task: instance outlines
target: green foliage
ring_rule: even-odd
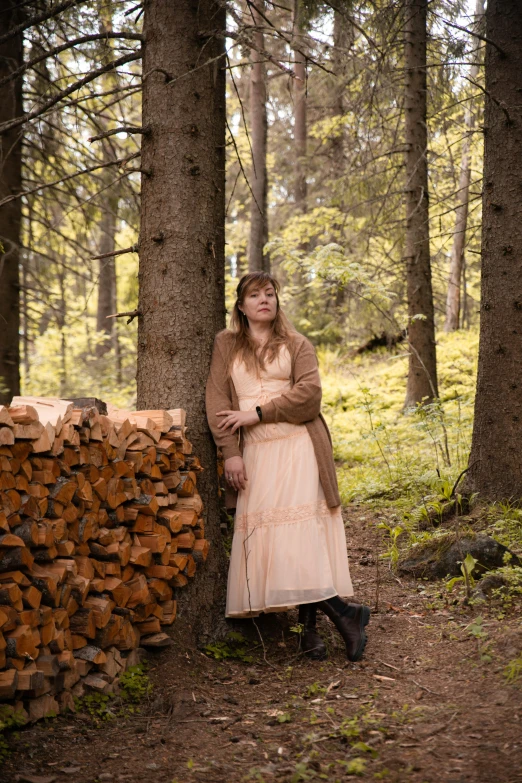
[[[145,660],[136,665],[130,667],[119,677],[119,695],[123,702],[137,704],[150,694],[153,686],[147,674],[148,666]]]
[[[367,762],[364,758],[360,757],[356,757],[348,762],[346,766],[346,774],[349,775],[361,776],[365,773],[366,769]]]
[[[515,683],[519,681],[522,677],[522,654],[508,662],[504,669],[503,673],[504,677],[508,683]]]
[[[247,641],[241,633],[235,632],[229,632],[224,641],[219,641],[209,644],[204,647],[204,651],[208,656],[217,660],[234,659],[239,660],[245,663],[252,663],[254,660],[253,656],[248,653]]]
[[[489,663],[492,661],[492,657],[489,651],[490,649],[491,643],[486,641],[489,635],[487,631],[484,627],[484,621],[482,617],[478,615],[466,628],[468,634],[477,640],[477,647],[480,660],[484,663]]]
[[[508,501],[491,504],[488,508],[487,515],[488,526],[497,540],[501,543],[508,547],[518,551],[522,550],[522,509],[515,503]]]
[[[112,720],[117,717],[116,712],[110,709],[110,706],[115,697],[113,693],[105,694],[95,692],[86,695],[80,698],[75,698],[75,705],[77,710],[89,714],[96,722]]]
[[[326,694],[327,688],[323,686],[316,682],[315,682],[306,687],[305,698],[310,698]]]
[[[381,522],[376,526],[380,529],[383,529],[387,531],[390,541],[390,548],[385,552],[380,555],[380,557],[389,558],[390,562],[390,567],[395,567],[399,558],[400,553],[398,546],[398,539],[404,531],[403,527],[399,525],[392,526],[385,522]]]
[[[23,713],[15,711],[14,707],[7,705],[0,705],[0,765],[9,755],[9,749],[7,733],[21,727],[27,723]]]
[[[471,589],[475,584],[472,574],[478,562],[469,552],[461,563],[460,568],[463,576],[451,578],[447,583],[447,588],[450,592],[458,582],[464,582],[466,589],[466,596],[468,600],[471,598]]]
[[[90,693],[80,698],[75,698],[75,704],[77,709],[90,715],[96,723],[111,720],[117,717],[126,717],[139,711],[138,705],[151,693],[153,686],[148,677],[146,660],[130,667],[119,677],[118,686],[118,693]]]
[[[441,397],[430,406],[421,407],[405,412],[404,403],[407,363],[407,353],[381,351],[369,356],[348,357],[342,350],[322,349],[318,351],[323,388],[323,410],[332,434],[342,503],[363,502],[379,506],[388,505],[400,512],[409,512],[414,505],[419,507],[419,517],[436,517],[445,511],[445,503],[450,502],[458,509],[461,499],[457,493],[453,499],[449,496],[457,478],[467,465],[471,436],[478,336],[474,331],[438,335],[439,388]]]

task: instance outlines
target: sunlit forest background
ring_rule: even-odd
[[[295,157],[295,78],[289,73],[294,60],[295,20],[292,4],[266,2],[264,35],[267,100],[268,257],[271,270],[282,284],[281,303],[297,329],[307,335],[317,348],[323,379],[323,408],[333,433],[344,500],[382,498],[401,485],[419,492],[431,483],[459,475],[469,451],[478,331],[482,153],[482,42],[468,33],[477,20],[470,3],[439,0],[429,6],[428,95],[430,246],[437,333],[439,396],[436,405],[403,415],[407,354],[403,340],[407,317],[404,271],[404,111],[401,13],[394,3],[328,2],[303,3],[297,36],[305,53],[306,150]],[[142,18],[129,1],[97,0],[30,28],[25,40],[25,59],[35,64],[24,76],[25,111],[36,110],[60,94],[60,103],[27,126],[24,141],[24,204],[22,276],[22,393],[70,397],[92,394],[121,407],[135,407],[136,323],[105,316],[134,309],[137,303],[140,176],[139,149],[141,66],[136,61],[133,40],[99,37],[59,52],[64,40],[94,37],[105,30],[140,33]],[[238,33],[248,9],[238,0],[229,7],[227,50],[227,191],[226,256],[227,306],[230,311],[239,277],[248,270],[248,243],[251,214],[252,151],[250,93],[253,52]],[[448,279],[464,143],[469,149],[470,181],[459,329],[444,332]],[[63,98],[69,86],[110,59],[122,63]],[[38,52],[54,48],[57,54],[38,63]],[[95,258],[114,249],[129,252],[106,258]]]

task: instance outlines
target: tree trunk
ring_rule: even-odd
[[[426,74],[427,0],[405,0],[405,131],[406,153],[406,274],[408,309],[409,365],[405,407],[413,406],[424,401],[430,401],[438,395],[437,384],[434,315],[430,261],[426,107],[427,99]]]
[[[302,0],[294,0],[293,40],[295,45],[294,52],[294,72],[296,77],[293,81],[294,89],[294,140],[296,161],[295,172],[294,196],[296,205],[302,212],[306,212],[307,208],[306,158],[307,146],[307,94],[306,71],[306,59],[302,52],[304,48],[303,36],[301,35],[303,25]]]
[[[67,312],[66,298],[65,269],[62,268],[58,274],[58,278],[60,291],[60,300],[58,304],[57,321],[60,333],[60,361],[59,384],[59,396],[65,399],[67,392],[67,349],[66,332],[65,332]]]
[[[110,350],[114,319],[108,319],[107,316],[116,312],[114,308],[115,292],[115,261],[114,257],[99,259],[98,297],[97,310],[97,331],[106,334],[106,339],[97,345],[97,355],[101,356]],[[114,209],[114,198],[108,197],[100,222],[100,233],[99,254],[113,252],[115,248],[116,216]]]
[[[465,483],[466,491],[476,491],[486,500],[517,499],[522,498],[522,401],[520,371],[522,364],[522,224],[520,216],[520,185],[522,178],[522,113],[520,99],[522,91],[522,17],[519,0],[488,0],[486,11],[486,37],[500,48],[502,52],[490,43],[486,44],[485,70],[486,78],[482,253],[481,271],[482,277],[480,335],[477,389],[469,473]]]
[[[453,242],[450,260],[450,271],[446,307],[446,319],[444,328],[446,332],[457,330],[460,324],[461,296],[461,290],[465,241],[467,225],[469,197],[469,190],[471,175],[471,145],[472,135],[476,118],[469,102],[466,107],[464,121],[466,134],[463,141],[461,156],[461,165]],[[484,13],[484,0],[477,0],[475,12],[475,25],[479,25]],[[470,78],[475,82],[480,66],[474,62],[470,69]],[[475,60],[478,55],[474,54]]]
[[[116,264],[114,256],[99,260],[98,298],[97,311],[97,331],[105,334],[105,339],[97,344],[97,356],[102,356],[114,347],[115,359],[119,351],[116,319],[108,319],[107,316],[116,312]],[[114,252],[117,223],[119,196],[119,183],[111,185],[115,171],[110,167],[102,170],[103,194],[102,216],[100,222],[100,236],[99,255]],[[98,10],[101,34],[111,32],[113,28],[111,3],[98,2]],[[115,71],[105,74],[102,78],[103,89],[107,91],[118,87],[118,73]],[[100,58],[102,63],[110,62],[114,55],[110,39],[101,42]],[[115,157],[110,139],[104,139],[103,144],[104,162],[108,163]],[[100,131],[104,132],[115,126],[107,116],[99,116],[98,121]]]
[[[12,397],[20,394],[20,367],[19,330],[20,326],[19,279],[20,241],[22,210],[21,198],[0,206],[0,300],[1,304],[0,353],[0,404],[10,402]],[[0,135],[0,200],[22,190],[21,174],[22,158],[21,134],[19,127]],[[0,87],[0,124],[22,115],[22,78],[18,77]],[[4,78],[23,63],[23,43],[21,32],[0,44],[0,79]],[[0,16],[3,32],[21,23],[22,15],[15,0],[0,0]]]
[[[267,168],[266,162],[267,148],[267,109],[266,68],[263,56],[260,51],[264,50],[264,38],[262,27],[265,23],[257,8],[264,13],[265,9],[264,0],[258,0],[258,8],[252,6],[252,14],[254,23],[259,26],[254,34],[254,42],[258,50],[251,50],[252,69],[250,79],[250,122],[253,165],[250,180],[252,190],[250,232],[248,255],[249,272],[263,270],[270,273],[270,261],[263,249],[268,239]]]
[[[140,237],[139,308],[137,388],[139,408],[186,408],[190,439],[204,466],[200,489],[205,504],[208,536],[213,545],[196,586],[178,595],[197,634],[209,632],[219,617],[226,579],[226,565],[220,534],[216,453],[206,420],[205,388],[215,333],[225,327],[224,280],[225,148],[225,71],[224,46],[225,12],[222,0],[149,0],[144,9],[144,55],[143,124],[150,128],[142,143],[142,203]]]
[[[354,28],[346,14],[351,8],[351,1],[340,8],[335,7],[334,12],[333,37],[332,68],[335,78],[333,84],[333,97],[332,116],[342,119],[346,110],[344,97],[346,88],[348,65],[348,52],[353,48],[355,36]],[[336,176],[340,176],[343,172],[344,166],[344,151],[345,133],[344,128],[336,128],[332,140],[333,157],[336,165],[340,170]]]

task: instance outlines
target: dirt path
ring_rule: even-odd
[[[507,662],[520,654],[522,638],[519,616],[513,611],[501,620],[499,606],[468,608],[449,604],[442,586],[397,580],[381,563],[379,605],[369,625],[370,640],[362,663],[349,664],[327,619],[320,621],[331,653],[328,662],[314,663],[295,655],[295,635],[289,630],[296,618],[293,613],[262,625],[266,662],[260,644],[254,649],[255,663],[214,660],[197,651],[165,651],[151,660],[154,693],[141,714],[96,725],[84,713],[27,728],[11,744],[14,751],[0,772],[2,783],[35,779],[35,783],[117,781],[132,783],[205,783],[342,781],[357,773],[363,781],[385,780],[400,783],[491,783],[514,783],[522,780],[521,692],[519,686],[507,683],[502,673]],[[376,556],[383,546],[369,512],[353,509],[348,512],[352,572],[358,599],[375,606]]]

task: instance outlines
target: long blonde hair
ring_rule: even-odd
[[[277,357],[282,346],[287,345],[291,351],[297,333],[293,326],[280,307],[279,296],[280,285],[276,278],[266,272],[259,271],[246,274],[241,278],[236,289],[236,301],[233,308],[230,323],[230,328],[233,335],[226,361],[227,377],[235,359],[238,355],[245,363],[247,369],[259,374],[260,370],[265,368],[265,361],[271,362]],[[276,315],[271,324],[271,331],[267,341],[258,356],[256,352],[257,346],[249,331],[247,315],[241,311],[240,306],[253,288],[261,288],[269,284],[273,285],[277,303]]]

